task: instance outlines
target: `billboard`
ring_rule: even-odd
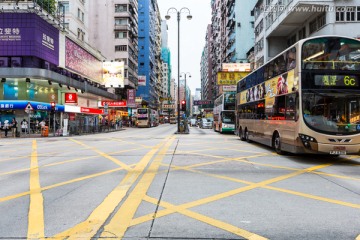
[[[59,65],[59,30],[51,25],[34,13],[1,13],[0,30],[0,56],[35,56],[55,65]],[[11,61],[17,68],[16,64],[22,64],[15,59]]]
[[[238,81],[239,81],[244,77],[248,75],[248,72],[218,72],[217,77],[217,85],[236,85]]]
[[[124,62],[122,61],[120,62],[104,62],[103,65],[103,80],[105,87],[122,88],[124,88]]]
[[[102,62],[89,53],[70,39],[66,38],[65,41],[65,51],[66,49],[65,58],[65,67],[76,72],[81,75],[83,75],[94,81],[103,85],[102,76]]]

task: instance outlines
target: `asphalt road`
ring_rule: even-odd
[[[168,124],[150,129],[127,128],[123,131],[85,136],[36,138],[0,138],[0,229],[0,239],[92,239],[238,239],[325,239],[360,240],[360,156],[343,156],[336,158],[324,156],[278,156],[272,149],[258,144],[241,142],[236,135],[216,133],[209,129],[190,128],[190,134],[182,135],[174,134],[177,126]]]

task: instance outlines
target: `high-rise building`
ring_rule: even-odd
[[[118,89],[118,93],[124,98],[126,97],[126,89],[135,89],[138,83],[138,4],[137,0],[102,0],[100,1],[85,1],[89,14],[89,39],[90,44],[94,46],[105,56],[107,61],[123,61],[125,65],[124,79],[125,89]]]
[[[337,0],[314,1],[288,0],[284,1],[276,0],[258,0],[253,10],[255,17],[255,43],[254,48],[256,67],[259,67],[285,49],[301,39],[308,37],[323,35],[339,35],[357,38],[360,38],[360,31],[353,31],[360,28],[360,0],[336,1]]]
[[[157,109],[159,105],[160,87],[162,79],[161,46],[161,19],[158,5],[156,0],[139,0],[139,22],[139,36],[138,40],[139,44],[139,58],[138,63],[139,71],[139,75],[146,77],[146,86],[138,86],[137,96],[141,97],[150,108]]]

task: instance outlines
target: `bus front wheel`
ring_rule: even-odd
[[[282,155],[283,153],[283,151],[281,149],[281,141],[280,136],[278,132],[276,132],[273,139],[273,145],[275,150],[277,154]]]

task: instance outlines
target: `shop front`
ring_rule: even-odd
[[[18,123],[18,130],[19,132],[21,127],[20,123],[24,120],[29,123],[29,127],[26,132],[31,134],[36,133],[40,133],[40,122],[44,121],[50,132],[56,132],[60,127],[59,123],[63,112],[64,112],[64,105],[56,105],[54,111],[52,111],[50,103],[44,102],[39,102],[23,100],[0,100],[0,122],[4,123],[7,119],[10,123],[14,117]]]

